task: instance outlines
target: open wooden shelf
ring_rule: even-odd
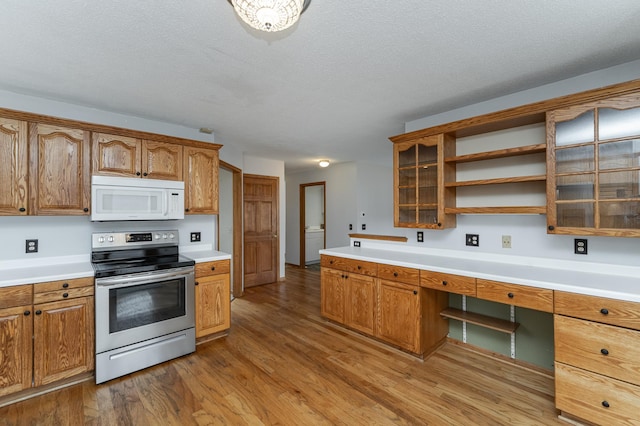
[[[351,238],[369,239],[378,240],[390,241],[403,242],[408,242],[408,237],[398,236],[379,235],[371,234],[366,234],[352,233],[348,235]]]
[[[518,327],[519,323],[500,319],[476,313],[463,311],[455,308],[448,308],[439,313],[443,317],[466,322],[505,333],[510,334],[514,333]]]
[[[546,144],[538,144],[534,145],[530,145],[512,148],[469,154],[445,158],[444,161],[448,163],[461,163],[485,160],[518,156],[546,152]]]
[[[547,207],[545,206],[492,206],[490,207],[461,207],[445,208],[445,213],[448,214],[546,214]]]
[[[546,175],[535,175],[533,176],[529,176],[511,177],[501,178],[485,179],[453,182],[449,182],[445,183],[445,187],[477,186],[482,185],[489,185],[511,183],[546,181]]]

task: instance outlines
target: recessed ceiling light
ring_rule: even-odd
[[[331,163],[327,160],[320,160],[318,163],[319,166],[325,168],[329,166],[330,164]]]

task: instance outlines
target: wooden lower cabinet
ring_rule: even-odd
[[[420,287],[384,280],[379,280],[378,301],[379,312],[375,336],[415,353],[420,352],[420,324],[421,320],[420,311],[421,306],[420,299]]]
[[[230,292],[230,260],[220,260],[222,261],[205,262],[196,265],[195,307],[196,329],[196,338],[200,338],[224,331],[230,328],[230,305],[231,301]]]
[[[373,335],[375,331],[376,305],[376,281],[373,277],[356,274],[345,274],[345,300],[349,302],[345,304],[345,324],[350,327],[367,334]]]
[[[17,392],[67,379],[80,374],[92,371],[95,363],[94,348],[94,314],[93,277],[25,285],[0,288],[0,396],[6,396]],[[72,292],[82,292],[82,297],[75,297]]]
[[[344,272],[323,267],[321,270],[321,315],[327,318],[343,324],[345,315],[344,310],[345,305]]]

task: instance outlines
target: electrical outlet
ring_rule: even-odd
[[[355,247],[360,247],[360,241],[355,241],[353,242],[354,246]]]
[[[424,236],[423,231],[417,231],[417,242],[424,242]]]
[[[199,232],[191,232],[190,235],[190,241],[193,242],[200,242],[201,240],[201,233]]]
[[[576,254],[587,255],[588,253],[587,239],[574,239],[574,253]]]
[[[366,224],[362,224],[361,228],[362,228],[363,231],[366,230]]]
[[[353,224],[349,224],[349,230],[353,230]]]
[[[470,246],[477,247],[479,246],[479,234],[466,234],[466,246]]]
[[[38,251],[38,239],[27,239],[25,245],[25,253],[37,253]]]
[[[509,235],[503,235],[502,238],[502,248],[511,248],[511,236]]]

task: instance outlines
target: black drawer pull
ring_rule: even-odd
[[[361,266],[359,264],[357,267],[358,270],[361,270]]]
[[[396,272],[394,272],[393,275],[394,277],[398,277],[398,273]]]
[[[442,225],[439,221],[437,224],[438,227],[441,227]]]
[[[211,271],[215,271],[215,266],[212,266],[211,269]]]
[[[514,294],[510,292],[511,293],[509,293],[506,295],[510,298],[514,298]]]
[[[41,315],[42,313],[42,311],[40,310],[36,310],[35,313],[37,315]]]
[[[31,312],[29,310],[25,310],[27,311],[24,311],[24,316],[29,316]]]
[[[88,212],[90,210],[88,208],[84,208],[83,210],[84,212]]]
[[[417,290],[414,290],[413,293],[415,295],[419,294],[418,293]]]
[[[332,264],[335,262],[332,260],[330,260],[329,263]]]
[[[149,173],[145,172],[144,171],[143,176],[148,176],[148,174]]]
[[[609,351],[607,349],[603,348],[602,350],[601,348],[601,352],[600,350],[601,354],[602,354],[606,356],[607,355],[609,355]]]
[[[140,176],[142,174],[140,172],[136,172],[136,176]]]
[[[602,406],[606,408],[609,408],[610,406],[610,404],[605,400],[606,401],[602,401]]]
[[[61,286],[64,288],[68,288],[69,286],[69,284],[67,283],[65,283]]]
[[[196,286],[199,285],[199,282],[196,281],[195,284]]]
[[[19,209],[20,212],[24,212],[27,210],[23,207],[22,207],[20,208]]]
[[[442,285],[445,286],[449,283],[446,281],[442,281]]]
[[[62,297],[64,298],[68,298],[69,294],[67,293],[63,293]]]
[[[603,307],[600,311],[600,313],[604,315],[608,315],[609,313],[608,309],[604,308]]]
[[[185,208],[185,212],[189,212],[189,208]]]

